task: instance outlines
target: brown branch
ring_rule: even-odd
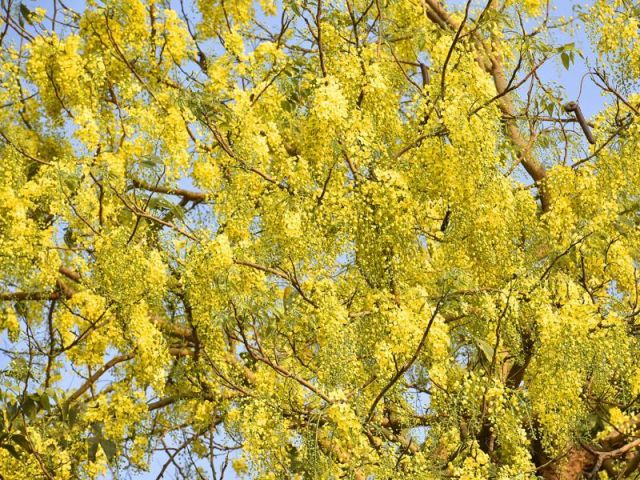
[[[119,198],[126,208],[139,217],[142,217],[157,223],[161,225],[165,226],[198,243],[198,239],[194,236],[178,227],[178,226],[170,222],[165,221],[150,214],[141,209],[134,204],[129,204],[125,198],[120,194],[119,194],[115,188],[111,187],[115,195]]]
[[[590,144],[595,144],[596,142],[590,129],[588,123],[585,118],[582,112],[580,107],[577,102],[568,102],[564,107],[565,111],[569,113],[574,113],[577,121],[581,127],[586,137]]]
[[[604,84],[604,86],[599,84],[594,81],[599,87],[608,92],[613,94],[615,97],[632,111],[633,111],[636,116],[640,115],[640,113],[636,107],[634,106],[613,87],[608,80],[605,74],[595,70],[595,74]]]
[[[603,466],[604,463],[608,460],[618,458],[626,454],[640,445],[640,438],[636,438],[636,439],[616,449],[608,451],[598,451],[591,449],[588,445],[583,445],[583,448],[595,457],[595,462],[589,474],[589,478],[594,478]]]
[[[446,74],[447,68],[456,45],[460,38],[462,32],[468,19],[471,4],[471,0],[467,0],[466,6],[465,7],[464,16],[457,29],[455,35],[447,53],[442,69],[440,94],[444,100],[445,95],[446,81]]]
[[[632,121],[630,122],[626,122],[621,125],[607,138],[603,144],[596,148],[594,152],[590,155],[579,160],[578,160],[570,166],[574,169],[596,157],[603,150],[619,135],[633,123]]]
[[[317,0],[317,7],[315,19],[317,33],[316,38],[318,46],[318,49],[320,65],[323,77],[327,77],[324,54],[322,44],[322,31],[321,26],[322,4],[322,0]]]
[[[551,198],[544,184],[546,176],[546,168],[532,155],[530,146],[514,120],[506,120],[506,131],[517,152],[519,161],[536,184],[539,189],[543,213],[549,211],[551,204]],[[491,47],[475,32],[472,36],[477,46],[478,54],[477,62],[484,70],[492,76],[498,96],[508,90],[509,86],[502,63],[498,56],[492,52]],[[427,8],[427,17],[447,30],[456,30],[460,27],[437,0],[422,0]],[[499,98],[498,106],[505,117],[515,117],[515,107],[508,95],[504,95]],[[489,2],[490,7],[495,8],[495,6]]]
[[[101,367],[86,380],[84,384],[80,387],[65,400],[65,404],[69,404],[77,399],[96,383],[97,380],[109,370],[120,363],[127,361],[135,357],[132,353],[125,355],[121,355],[114,357]]]
[[[305,301],[316,308],[319,306],[314,301],[307,296],[295,275],[293,275],[283,269],[265,266],[247,261],[234,259],[234,264],[250,267],[260,271],[274,275],[286,281],[291,284]]]
[[[238,265],[246,266],[260,271],[274,275],[280,278],[289,282],[290,278],[287,273],[282,270],[282,269],[265,266],[251,262],[242,260],[238,260],[234,259],[234,263]]]
[[[538,69],[544,65],[548,58],[543,56],[543,59],[533,67],[531,71],[515,84],[510,81],[507,87],[502,92],[498,93],[493,97],[472,111],[469,115],[471,116],[475,114],[489,105],[495,101],[499,100],[506,95],[513,91],[517,90],[521,86],[525,84],[532,76],[534,76]],[[511,116],[507,116],[506,114],[502,117],[505,119],[513,119],[518,117]],[[573,121],[573,119],[568,120],[560,119],[562,121]]]
[[[188,200],[201,202],[207,200],[207,195],[204,193],[187,190],[183,189],[164,186],[156,186],[135,178],[132,181],[134,187],[154,192],[178,196],[182,197]]]
[[[68,268],[63,266],[62,265],[59,269],[59,273],[60,273],[70,279],[77,283],[81,283],[81,278],[79,273],[75,272]]]
[[[434,321],[437,316],[442,305],[443,298],[439,300],[432,314],[418,346],[412,356],[396,373],[380,392],[374,400],[369,410],[365,423],[368,423],[372,418],[378,403],[393,386],[411,367],[417,359],[424,345]]]
[[[51,163],[44,160],[42,160],[31,155],[13,143],[5,134],[1,129],[0,132],[0,136],[5,142],[19,153],[25,157],[33,161],[43,165],[51,166]]]
[[[101,367],[86,380],[84,384],[80,387],[65,400],[66,405],[76,400],[92,387],[93,387],[98,380],[109,370],[119,364],[135,358],[135,354],[124,354],[114,357]],[[172,356],[179,357],[188,356],[192,354],[192,351],[186,348],[170,348],[169,352]]]
[[[62,297],[61,292],[0,292],[0,301],[19,301],[32,300],[39,301],[56,300]]]
[[[333,403],[331,399],[310,382],[290,372],[282,367],[277,363],[271,360],[266,354],[260,342],[257,332],[254,327],[254,337],[257,347],[252,346],[249,342],[245,334],[240,321],[236,315],[236,320],[240,333],[242,342],[253,360],[262,362],[267,365],[283,377],[292,379],[309,390],[317,395],[328,404],[332,404]]]
[[[195,341],[195,335],[193,329],[189,327],[180,325],[173,324],[160,318],[159,316],[151,314],[151,319],[153,323],[167,334],[171,336],[181,338],[188,341]]]

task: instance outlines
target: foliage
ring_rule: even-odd
[[[232,470],[246,478],[496,479],[627,477],[637,470],[640,420],[639,281],[640,126],[638,2],[598,0],[569,19],[554,16],[553,2],[498,0],[442,3],[435,0],[253,0],[178,2],[155,0],[89,0],[78,13],[56,0],[48,8],[3,0],[0,28],[0,319],[2,358],[0,376],[0,479],[117,478],[152,468],[157,477],[220,478]],[[608,103],[589,125],[573,107],[565,112],[566,93],[539,74],[544,63],[574,72],[582,53],[569,38],[575,28],[586,28],[595,54],[586,76],[602,88]]]

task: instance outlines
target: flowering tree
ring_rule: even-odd
[[[443,3],[433,0],[202,0],[194,3],[156,0],[89,0],[78,13],[57,0],[45,7],[2,0],[0,30],[0,331],[0,479],[69,479],[127,475],[151,468],[159,478],[300,478],[405,479],[625,478],[637,474],[640,419],[639,295],[640,99],[634,92],[640,78],[638,1],[599,0],[570,19],[556,18],[551,0],[472,0]],[[583,26],[588,33],[592,55],[584,81],[596,82],[607,98],[605,109],[588,123],[577,103],[538,73],[544,64],[570,69],[579,52],[566,38]]]

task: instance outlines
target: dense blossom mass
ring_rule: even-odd
[[[226,0],[131,0],[24,2],[0,1],[0,478],[7,480],[133,478],[381,479],[523,479],[634,478],[640,465],[640,275],[640,122],[640,33],[637,0],[577,1],[571,18],[558,15],[559,0]],[[585,120],[577,91],[565,91],[553,71],[575,76],[604,94],[602,112]]]

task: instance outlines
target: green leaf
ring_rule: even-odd
[[[175,204],[166,199],[162,197],[152,197],[149,203],[149,207],[154,210],[171,210]]]
[[[39,404],[41,409],[45,410],[49,410],[51,408],[51,404],[49,396],[45,393],[44,392],[39,395],[37,399],[38,403]]]
[[[105,439],[104,438],[100,440],[100,445],[102,448],[106,456],[108,461],[110,461],[115,457],[117,449],[115,442],[111,440]]]
[[[8,444],[2,444],[4,445],[0,445],[0,448],[2,448],[9,452],[13,457],[19,460],[20,458],[20,456],[16,449],[12,445]]]
[[[476,343],[478,347],[482,352],[487,360],[492,360],[494,355],[495,350],[494,350],[493,346],[483,339],[477,338]]]
[[[555,110],[555,104],[551,102],[549,102],[545,105],[545,109],[548,115],[551,116],[552,116]]]
[[[571,62],[571,58],[569,54],[565,51],[564,50],[561,54],[561,58],[563,65],[567,71],[569,69]]]
[[[89,445],[88,452],[88,458],[91,462],[95,462],[96,460],[97,451],[99,446],[99,441],[95,438],[93,437],[88,440]]]
[[[28,452],[31,452],[31,448],[25,436],[21,434],[16,434],[11,436],[11,441],[22,448],[23,449]]]
[[[19,6],[20,11],[20,15],[19,22],[21,26],[24,26],[24,21],[25,21],[30,24],[33,25],[33,23],[30,17],[31,17],[32,13],[30,9],[23,4],[21,3]]]
[[[64,186],[65,185],[68,189],[69,191],[73,193],[77,192],[78,189],[80,185],[80,178],[79,178],[75,176],[69,176],[63,179]]]
[[[146,158],[140,163],[145,167],[152,168],[156,167],[158,163],[152,159]]]
[[[7,415],[9,419],[15,419],[17,415],[19,410],[17,404],[13,402],[12,402],[7,405]]]
[[[586,432],[595,432],[602,428],[604,424],[601,417],[596,413],[590,413],[584,421],[582,426]]]
[[[33,399],[31,395],[28,395],[24,400],[22,404],[22,410],[24,414],[28,417],[33,419],[38,411],[38,406],[37,402]]]
[[[297,4],[297,2],[295,0],[289,3],[291,4],[289,5],[294,13],[298,16],[300,16],[301,15],[299,7]]]
[[[92,432],[93,432],[97,439],[99,439],[103,438],[103,431],[104,423],[100,421],[98,422],[93,422],[90,427]]]
[[[185,211],[183,207],[178,204],[174,204],[171,208],[171,213],[178,219],[182,221],[184,220],[185,216]]]
[[[118,213],[118,222],[122,225],[127,225],[127,224],[131,223],[133,214],[130,210],[126,208],[122,208]]]

